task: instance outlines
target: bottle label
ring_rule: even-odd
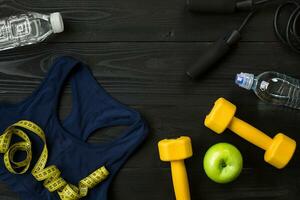
[[[260,85],[260,89],[263,91],[267,90],[267,89],[269,85],[269,83],[265,81],[262,81]]]
[[[9,22],[9,23],[11,27],[12,33],[12,37],[15,38],[23,37],[29,35],[31,32],[31,28],[29,20],[27,16],[26,15],[22,15],[15,18],[10,19]]]
[[[7,29],[7,27],[5,21],[6,20],[1,20],[0,23],[0,42],[5,42],[9,40]]]

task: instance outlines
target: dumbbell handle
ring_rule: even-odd
[[[267,150],[270,146],[272,143],[272,138],[269,137],[261,131],[259,130],[247,123],[242,120],[238,119],[240,118],[233,117],[228,127],[229,129],[241,137],[259,147],[265,150]]]
[[[184,162],[183,160],[178,160],[180,161],[171,161],[171,168],[173,184],[176,198],[176,200],[190,200],[190,194],[189,187],[188,178]]]

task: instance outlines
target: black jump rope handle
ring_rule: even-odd
[[[187,71],[186,74],[192,78],[195,78],[203,74],[211,67],[215,64],[229,52],[232,48],[234,44],[238,43],[241,37],[239,31],[235,30],[229,34],[224,37],[221,38],[217,41],[211,46],[209,48],[205,53],[201,55],[201,56],[196,63],[191,66]]]
[[[241,1],[233,0],[187,0],[187,5],[189,10],[192,11],[200,12],[205,13],[233,13],[238,10],[251,10],[253,7],[253,0],[239,0]]]
[[[238,30],[231,31],[232,32],[216,41],[205,53],[201,55],[197,62],[190,67],[186,72],[186,74],[193,78],[196,78],[201,75],[205,73],[208,69],[212,67],[224,57],[232,48],[236,43],[238,43],[241,37]],[[205,13],[233,13],[237,11],[253,10],[254,6],[253,0],[187,0],[187,5],[190,11],[195,11]]]

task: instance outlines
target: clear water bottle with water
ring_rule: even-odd
[[[12,16],[6,18],[0,19],[0,50],[4,50],[26,45],[33,44],[40,42],[44,40],[53,33],[61,33],[64,29],[63,21],[60,13],[56,12],[49,15],[42,14],[33,12],[28,12],[28,13]]]
[[[248,90],[253,90],[258,97],[265,102],[270,103],[277,105],[281,105],[293,108],[300,109],[300,81],[294,78],[290,77],[286,75],[271,71],[270,71],[259,74],[257,77],[253,74],[247,73],[241,73],[237,74],[235,82],[239,86]]]

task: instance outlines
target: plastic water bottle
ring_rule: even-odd
[[[11,16],[6,18],[0,19],[0,50],[4,50],[9,49],[20,46],[23,46],[40,42],[44,40],[53,33],[61,33],[64,29],[63,21],[60,13],[56,12],[49,15],[42,14],[33,12],[27,12],[29,13],[22,14],[15,16]]]
[[[281,105],[293,108],[300,109],[300,81],[294,78],[290,77],[286,75],[271,71],[270,71],[259,74],[258,76],[254,76],[254,74],[245,73],[241,73],[237,74],[235,82],[239,86],[248,90],[252,89],[255,93],[261,100],[265,102],[270,103],[277,105]]]

